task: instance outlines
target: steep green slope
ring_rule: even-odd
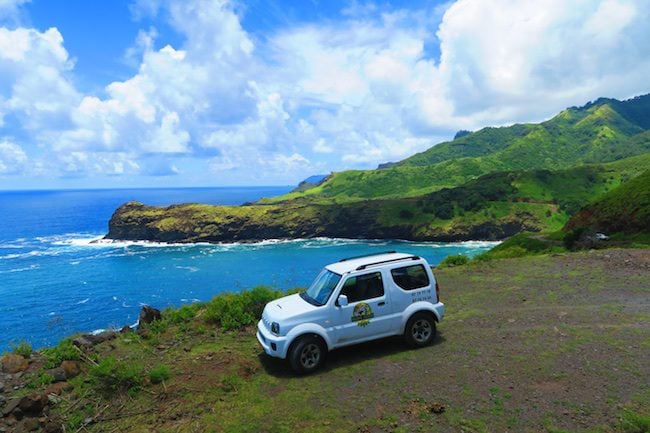
[[[477,132],[468,134],[449,142],[441,143],[423,152],[414,155],[398,163],[397,166],[410,165],[421,166],[433,164],[448,160],[457,158],[485,156],[500,150],[508,146],[512,142],[526,136],[534,127],[534,125],[528,124],[516,124],[509,127],[494,128],[490,127],[484,128]]]
[[[625,101],[602,99],[579,108],[574,107],[567,109],[548,121],[537,124],[516,125],[502,128],[486,128],[453,141],[439,144],[426,151],[405,160],[388,169],[363,171],[347,171],[334,174],[331,179],[316,188],[264,201],[270,203],[297,199],[318,202],[343,202],[381,198],[414,197],[445,188],[461,185],[471,179],[496,171],[543,169],[555,170],[586,164],[607,162],[650,152],[650,131],[646,130],[650,123],[650,94]]]
[[[601,231],[611,235],[616,233],[633,234],[643,233],[650,234],[650,170],[647,171],[606,194],[595,202],[585,207],[572,217],[566,226],[566,230],[580,230]]]

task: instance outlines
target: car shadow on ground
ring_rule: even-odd
[[[380,359],[392,354],[414,350],[426,350],[426,348],[419,349],[408,346],[405,342],[403,337],[399,336],[394,336],[354,345],[335,350],[327,354],[324,364],[314,375],[324,374],[335,370],[373,359]],[[260,352],[258,356],[260,363],[267,374],[277,377],[283,377],[285,378],[294,377],[298,378],[303,377],[293,372],[286,360],[268,356],[264,352]],[[445,343],[446,341],[442,332],[438,331],[436,338],[430,347],[434,347]]]

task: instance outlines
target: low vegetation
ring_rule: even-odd
[[[470,258],[466,256],[461,254],[455,255],[450,255],[444,258],[438,266],[439,267],[447,267],[460,266],[469,263]]]
[[[21,356],[25,358],[30,358],[32,353],[32,347],[29,343],[22,340],[17,343],[11,344],[10,345],[13,353]]]
[[[641,233],[650,233],[650,170],[643,173],[604,195],[591,204],[580,210],[567,224],[567,230],[579,230],[614,234],[618,233],[630,235]]]
[[[80,359],[82,374],[70,380],[72,389],[52,398],[49,418],[64,423],[65,431],[120,432],[156,431],[167,432],[213,431],[218,432],[319,432],[342,431],[402,432],[411,431],[468,432],[508,431],[620,433],[647,432],[650,403],[647,384],[650,365],[643,361],[650,355],[648,328],[642,325],[650,313],[643,302],[650,286],[650,257],[647,250],[609,250],[590,253],[543,254],[534,256],[438,268],[436,272],[448,314],[439,327],[440,336],[434,346],[410,351],[398,337],[331,352],[324,370],[308,377],[294,377],[284,362],[264,356],[255,338],[255,325],[262,303],[282,293],[264,286],[239,294],[223,294],[208,302],[163,311],[162,319],[84,351],[70,350],[70,340],[34,355],[33,365],[69,357]],[[22,378],[33,381],[29,387],[14,392],[21,395],[48,387],[53,378],[42,371],[27,372]],[[511,242],[516,246],[540,252],[544,248],[533,240],[520,237]],[[217,310],[231,317],[231,322],[218,318]]]

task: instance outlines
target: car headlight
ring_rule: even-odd
[[[271,332],[276,335],[278,335],[280,334],[280,330],[279,323],[275,322],[274,321],[271,325]]]

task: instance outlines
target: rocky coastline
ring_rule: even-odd
[[[95,346],[115,340],[119,334],[128,334],[134,332],[143,337],[148,333],[146,326],[162,318],[161,310],[146,305],[141,308],[138,324],[135,328],[124,326],[120,331],[110,330],[95,334],[81,334],[71,339],[74,356],[67,356],[75,359],[63,359],[55,365],[47,365],[51,362],[40,352],[22,353],[8,353],[0,357],[0,433],[11,432],[19,433],[24,432],[39,431],[47,433],[65,433],[65,428],[58,414],[52,413],[51,408],[61,402],[64,393],[70,392],[74,387],[69,381],[80,375],[87,365],[98,366],[92,356]],[[40,375],[43,389],[27,393],[36,376]],[[84,425],[92,424],[93,419],[85,419]]]
[[[474,240],[498,241],[523,231],[540,231],[539,221],[531,214],[523,212],[490,221],[480,221],[472,223],[456,221],[444,227],[432,226],[427,222],[411,221],[407,215],[387,222],[380,203],[368,201],[341,205],[326,205],[285,203],[277,205],[220,206],[189,204],[160,207],[149,206],[136,202],[129,202],[119,207],[109,221],[109,231],[104,239],[118,241],[146,241],[166,243],[213,243],[254,242],[271,239],[290,239],[323,237],[361,239],[398,239],[412,241],[456,242]]]

